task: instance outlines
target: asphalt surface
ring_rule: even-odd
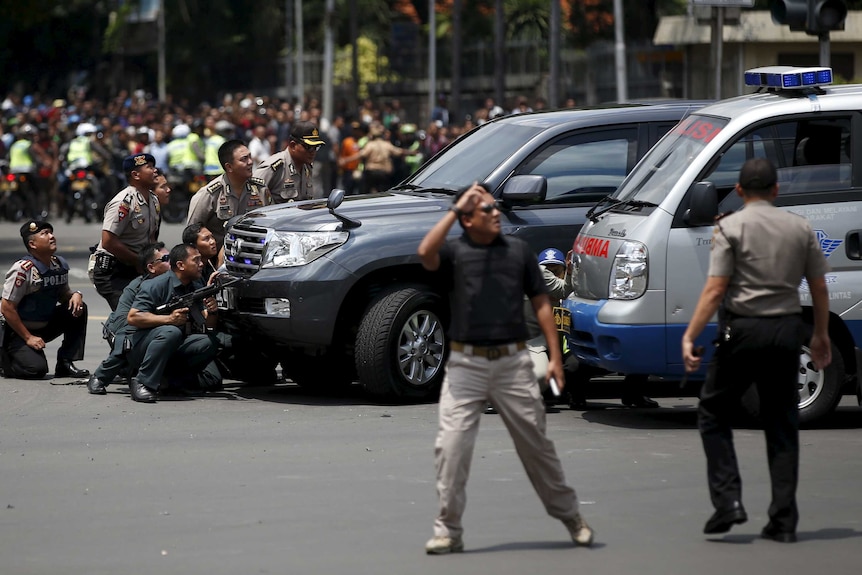
[[[750,425],[735,432],[749,521],[724,536],[705,536],[700,532],[711,511],[705,480],[705,463],[696,427],[695,398],[675,396],[676,384],[658,384],[651,390],[663,406],[656,410],[629,410],[592,388],[590,410],[575,411],[563,406],[549,411],[548,427],[571,483],[578,489],[584,516],[598,533],[593,549],[573,548],[562,525],[545,514],[526,477],[499,416],[484,415],[469,482],[464,554],[431,558],[423,553],[436,509],[433,458],[437,404],[386,405],[367,398],[356,388],[343,397],[316,395],[289,383],[266,387],[230,383],[222,393],[165,399],[154,405],[133,403],[126,389],[112,384],[107,396],[90,396],[82,382],[69,379],[26,381],[0,378],[0,575],[197,574],[471,574],[576,573],[597,574],[858,573],[862,559],[862,411],[851,396],[818,428],[802,430],[799,544],[783,545],[759,539],[770,497],[763,433]],[[90,308],[87,355],[78,365],[93,370],[107,352],[97,322],[109,309],[87,282],[84,270],[88,246],[98,238],[98,226],[56,224],[59,249],[73,264],[73,289],[82,289]],[[17,225],[0,222],[0,265],[9,266],[22,249]],[[178,240],[181,226],[165,226],[162,236],[168,244]],[[59,342],[47,346],[51,366]]]

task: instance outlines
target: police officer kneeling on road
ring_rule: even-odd
[[[199,250],[184,243],[171,248],[169,257],[171,271],[143,283],[131,306],[128,316],[128,335],[132,345],[126,357],[132,370],[137,370],[137,375],[131,381],[130,388],[132,399],[142,402],[154,402],[165,377],[171,378],[163,383],[182,388],[187,381],[194,380],[202,387],[212,390],[221,387],[221,377],[214,361],[218,348],[217,337],[209,331],[217,324],[217,304],[213,296],[173,310],[163,308],[163,304],[169,304],[174,297],[186,295],[203,286],[201,279],[203,263]]]
[[[65,259],[55,254],[57,247],[52,225],[43,221],[28,221],[21,228],[21,236],[29,254],[15,263],[7,273],[0,308],[4,320],[0,333],[0,364],[6,377],[26,379],[40,379],[48,373],[48,365],[44,350],[47,343],[63,335],[63,343],[58,351],[54,377],[89,377],[89,371],[76,368],[72,362],[83,359],[86,333],[87,311],[81,292],[70,290],[68,283],[69,267]]]

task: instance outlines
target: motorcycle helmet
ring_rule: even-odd
[[[93,124],[88,122],[85,122],[78,125],[75,132],[78,137],[91,135],[96,132],[96,128]]]
[[[234,127],[232,123],[228,121],[224,120],[219,120],[215,125],[215,129],[217,133],[225,137],[233,135],[234,131]]]
[[[30,124],[24,124],[21,128],[21,134],[25,136],[31,136],[35,134],[35,128]]]
[[[185,138],[189,135],[191,131],[188,125],[184,124],[179,124],[173,128],[171,134],[172,138],[177,139]]]

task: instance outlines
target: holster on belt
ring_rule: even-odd
[[[96,253],[95,262],[95,269],[105,272],[109,272],[113,270],[116,260],[114,256],[108,253],[104,252]]]

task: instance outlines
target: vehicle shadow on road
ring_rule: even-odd
[[[825,528],[814,531],[798,531],[797,536],[800,543],[807,541],[828,540],[837,540],[857,538],[862,537],[862,531],[858,531],[851,528],[835,527],[837,528]],[[762,539],[759,535],[749,534],[732,534],[719,538],[710,538],[709,541],[714,543],[737,544],[750,544]]]
[[[433,401],[409,400],[404,400],[397,398],[388,398],[372,397],[359,385],[355,383],[349,386],[336,389],[302,387],[290,381],[285,381],[269,385],[262,385],[244,384],[240,382],[225,384],[225,389],[244,399],[251,399],[281,403],[318,406],[336,405],[393,406],[411,404],[436,403],[436,397]]]

